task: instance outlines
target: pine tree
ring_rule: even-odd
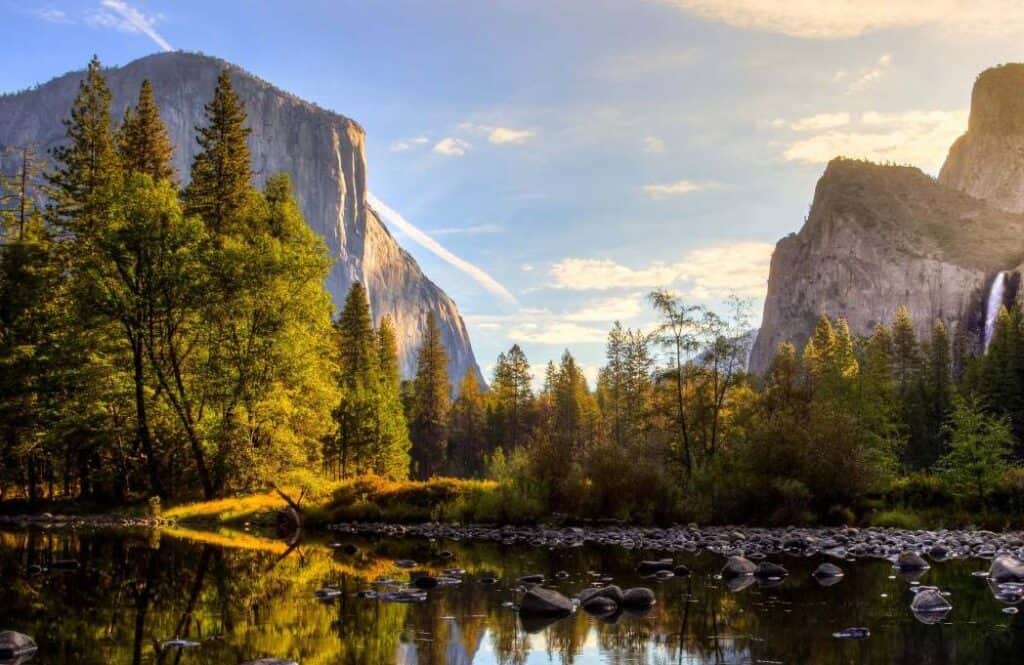
[[[447,425],[451,393],[448,376],[448,360],[436,317],[432,313],[428,316],[426,330],[418,356],[417,371],[414,383],[413,416],[411,427],[413,469],[416,477],[423,479],[437,475],[446,465]]]
[[[499,354],[495,367],[489,396],[491,417],[488,440],[494,445],[501,446],[507,458],[524,443],[529,432],[533,394],[531,386],[532,378],[529,362],[525,354],[518,345],[513,345],[508,352]]]
[[[469,368],[461,381],[458,396],[452,404],[449,420],[449,448],[450,468],[457,475],[473,477],[482,477],[485,467],[487,446],[485,440],[486,412],[485,399],[475,372],[473,368]]]
[[[907,395],[916,381],[921,364],[920,348],[918,342],[908,310],[901,304],[897,309],[892,326],[893,361],[893,371],[899,393],[902,397]]]
[[[118,148],[122,166],[126,171],[141,173],[149,176],[155,181],[174,181],[174,170],[172,165],[173,147],[153,96],[153,91],[151,82],[147,79],[142,82],[137,105],[126,109],[118,137]]]
[[[95,55],[90,62],[65,125],[68,139],[66,144],[53,150],[56,168],[49,176],[55,223],[75,233],[89,233],[109,211],[120,172],[110,114],[111,94],[98,59]]]
[[[401,396],[401,378],[398,358],[397,341],[391,316],[383,316],[377,331],[379,368],[377,440],[374,445],[374,470],[379,474],[396,479],[404,479],[408,477],[410,462],[409,451],[411,446],[408,427],[404,412]]]
[[[348,293],[342,312],[336,325],[337,336],[339,383],[341,391],[340,401],[334,413],[337,431],[327,453],[333,460],[337,476],[343,478],[370,468],[372,455],[378,435],[379,414],[377,409],[381,380],[377,333],[373,329],[366,290],[360,282],[355,282]]]
[[[237,217],[246,207],[252,196],[250,153],[247,142],[251,130],[245,126],[246,114],[242,103],[234,91],[228,70],[224,69],[220,74],[212,99],[205,107],[207,125],[197,128],[200,150],[192,164],[191,179],[184,196],[187,214],[199,215],[215,233],[229,232],[237,221]]]

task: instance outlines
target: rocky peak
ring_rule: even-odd
[[[1024,64],[1013,63],[990,68],[978,76],[973,87],[968,129],[952,146],[938,179],[943,184],[988,201],[994,205],[1013,212],[1024,212]]]
[[[196,151],[195,127],[204,122],[204,105],[210,98],[220,71],[227,66],[238,96],[244,101],[252,134],[249,141],[257,184],[276,172],[289,173],[308,224],[324,238],[335,264],[326,283],[337,307],[341,305],[352,283],[358,279],[367,286],[375,322],[388,314],[394,319],[403,374],[409,377],[415,370],[416,356],[430,312],[437,317],[449,355],[449,372],[455,386],[467,370],[479,373],[466,328],[453,300],[424,275],[414,259],[399,246],[367,202],[365,132],[357,122],[294,96],[223,60],[199,54],[176,52],[147,56],[121,67],[109,68],[106,73],[113,97],[112,112],[116,119],[136,100],[142,80],[149,79],[175,149],[174,165],[185,179]],[[67,116],[84,72],[67,73],[33,89],[0,97],[0,169],[11,171],[17,166],[15,154],[5,155],[2,147],[32,145],[43,153],[62,143],[66,135],[62,121]]]

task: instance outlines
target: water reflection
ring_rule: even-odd
[[[494,545],[387,540],[345,540],[359,548],[352,554],[330,541],[295,545],[239,534],[199,534],[187,532],[66,534],[43,531],[0,532],[0,628],[18,630],[35,637],[40,650],[31,662],[49,665],[152,664],[234,664],[261,657],[291,658],[302,664],[398,664],[667,663],[994,663],[1011,661],[1024,645],[1017,617],[1002,613],[1007,597],[1000,601],[984,579],[970,575],[985,563],[961,560],[936,564],[920,580],[949,592],[954,611],[930,626],[917,621],[909,609],[913,581],[894,576],[887,561],[844,563],[845,577],[824,587],[810,575],[822,559],[787,557],[780,560],[792,573],[779,586],[760,584],[749,578],[726,581],[716,578],[723,559],[707,553],[676,557],[694,572],[661,582],[636,575],[636,563],[662,554],[593,548],[550,551]],[[530,573],[542,573],[567,596],[608,576],[621,586],[652,585],[659,601],[649,613],[597,617],[581,612],[562,620],[526,626],[508,605],[516,600],[515,579]],[[415,570],[437,575],[453,567],[467,570],[462,584],[431,589],[425,603],[401,604],[356,597],[382,578],[407,581],[411,570],[394,564],[405,558],[416,562]],[[855,625],[870,628],[871,637],[860,641],[835,639],[832,634]],[[314,590],[330,585],[343,593],[326,603],[314,597]],[[176,648],[166,643],[173,639],[200,642],[197,648]]]

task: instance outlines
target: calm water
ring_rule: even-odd
[[[360,552],[351,557],[323,542],[308,542],[291,551],[274,541],[240,535],[199,536],[185,532],[70,534],[0,531],[0,629],[13,629],[33,635],[41,648],[31,664],[89,665],[141,663],[230,664],[265,656],[293,658],[302,664],[635,663],[1016,663],[1024,647],[1024,617],[1005,614],[982,579],[970,575],[987,562],[966,560],[936,564],[920,581],[951,591],[952,613],[941,624],[925,625],[910,614],[910,580],[895,577],[886,562],[843,563],[847,576],[835,586],[823,588],[809,576],[820,558],[779,557],[792,574],[780,587],[731,590],[715,578],[723,559],[707,553],[675,557],[693,568],[693,575],[660,583],[642,582],[633,571],[637,561],[659,553],[589,548],[555,551],[473,544],[353,540]],[[572,576],[553,585],[569,595],[590,584],[598,572],[623,586],[645,584],[654,587],[659,603],[643,617],[625,615],[609,624],[580,613],[547,626],[524,626],[505,603],[515,599],[513,578],[529,573],[552,575],[562,569]],[[380,576],[406,581],[409,573],[393,566],[398,558],[416,559],[424,570],[460,567],[468,571],[461,586],[434,589],[426,603],[407,605],[359,599],[354,594]],[[851,626],[869,626],[871,638],[857,642],[833,639],[832,632]],[[329,583],[345,590],[345,595],[329,603],[314,599],[313,591]],[[190,650],[162,650],[160,644],[177,636],[202,643]],[[68,558],[81,562],[79,569],[58,571],[51,564]],[[503,580],[497,585],[482,584],[479,578],[494,574]],[[437,557],[443,548],[455,553],[451,562]]]

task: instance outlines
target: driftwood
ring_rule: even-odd
[[[292,526],[292,534],[288,542],[293,545],[300,541],[302,534],[302,513],[301,502],[305,496],[306,490],[302,489],[297,500],[293,500],[290,496],[277,486],[275,484],[271,484],[272,489],[284,500],[287,505],[287,509],[282,511]]]

